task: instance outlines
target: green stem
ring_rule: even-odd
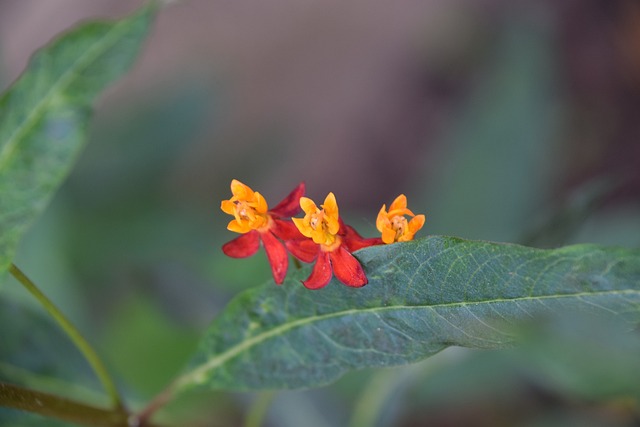
[[[263,392],[259,393],[255,400],[252,404],[250,409],[247,415],[244,426],[247,427],[258,427],[262,426],[264,419],[266,415],[271,402],[275,396],[275,392]]]
[[[158,410],[168,402],[173,397],[174,391],[174,383],[172,383],[164,390],[153,399],[142,411],[136,415],[132,415],[132,425],[135,425],[139,427],[149,427],[150,419],[155,413]]]
[[[397,370],[382,370],[375,373],[368,384],[355,405],[349,425],[349,427],[366,427],[375,426],[379,418],[381,413],[385,408],[384,403],[390,396],[397,386],[396,382],[398,375]]]
[[[12,264],[9,269],[12,275],[39,301],[46,310],[57,322],[84,356],[93,369],[110,398],[115,409],[121,414],[126,415],[126,411],[123,404],[114,382],[109,375],[103,363],[95,351],[78,330],[64,315],[37,287],[18,267]]]
[[[122,411],[108,410],[95,407],[50,394],[32,390],[6,383],[0,382],[0,406],[27,411],[54,418],[79,424],[90,426],[121,427],[129,427],[128,414]]]
[[[421,382],[421,379],[431,374],[442,362],[441,358],[435,359],[431,358],[426,362],[400,368],[396,368],[377,371],[365,387],[354,407],[351,419],[348,425],[350,427],[370,427],[378,424],[382,415],[388,408],[389,403],[393,397],[406,393],[406,388],[412,384]]]

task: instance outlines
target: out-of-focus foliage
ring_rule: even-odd
[[[521,343],[511,350],[498,352],[465,352],[451,353],[449,360],[441,356],[431,367],[425,362],[420,369],[414,369],[412,377],[403,383],[402,396],[396,396],[426,423],[438,425],[446,419],[460,424],[487,426],[503,423],[507,425],[536,426],[584,425],[595,426],[631,426],[638,422],[637,403],[640,393],[637,381],[628,373],[637,370],[640,339],[637,331],[629,331],[621,324],[615,321],[574,314],[570,316],[559,315],[530,324],[521,331]],[[411,426],[413,422],[406,416],[404,421],[397,420],[383,425]]]
[[[106,404],[107,398],[99,391],[99,387],[87,363],[58,326],[42,313],[23,306],[19,303],[7,298],[0,298],[0,323],[3,327],[0,336],[0,380],[100,405]],[[29,417],[0,408],[0,424],[9,426],[14,425],[53,425],[61,425],[52,420],[44,420],[38,417]]]
[[[449,130],[443,150],[444,164],[437,165],[438,171],[435,176],[425,175],[430,181],[431,196],[425,206],[437,233],[462,235],[468,238],[479,238],[497,241],[513,241],[521,236],[523,228],[528,229],[533,212],[538,212],[550,189],[550,185],[559,172],[553,167],[559,162],[553,148],[558,141],[562,115],[562,99],[558,91],[558,69],[553,60],[556,52],[551,32],[537,23],[535,18],[542,19],[534,11],[532,18],[516,17],[502,28],[481,75],[483,79],[471,93],[470,98]]]
[[[0,99],[0,212],[0,274],[7,269],[13,259],[18,241],[27,228],[42,211],[69,171],[86,140],[86,131],[94,99],[108,85],[127,71],[138,54],[140,46],[146,36],[152,9],[146,8],[130,18],[112,23],[96,23],[88,24],[68,34],[35,54],[27,69]]]
[[[159,311],[157,307],[148,303],[146,299],[132,297],[127,302],[128,306],[122,308],[119,316],[110,320],[107,326],[107,334],[104,338],[105,353],[119,368],[121,376],[126,379],[127,384],[148,398],[167,384],[177,375],[187,357],[194,351],[198,337],[193,330],[179,327],[168,320],[165,314]],[[162,357],[157,357],[157,352],[162,352]]]

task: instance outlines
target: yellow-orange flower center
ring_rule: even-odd
[[[259,192],[255,192],[249,187],[239,181],[234,179],[231,184],[232,197],[221,202],[221,210],[226,213],[235,217],[227,226],[228,230],[240,233],[246,233],[252,230],[259,230],[268,229],[272,223],[271,217],[268,213],[268,206],[264,198]]]
[[[394,240],[397,241],[405,234],[408,227],[408,223],[407,219],[403,216],[394,216],[391,220],[391,226],[394,231],[395,229],[395,236]]]
[[[376,222],[377,229],[381,232],[383,242],[387,244],[413,240],[415,233],[423,227],[425,220],[425,215],[415,215],[412,211],[407,208],[407,200],[405,195],[401,194],[394,201],[390,206],[388,213],[384,204],[378,214]],[[412,217],[409,222],[405,215]]]
[[[329,193],[319,209],[311,199],[304,197],[300,197],[300,205],[305,214],[304,218],[292,218],[293,222],[301,233],[306,237],[310,238],[317,244],[322,245],[322,249],[329,251],[333,250],[340,244],[340,240],[337,234],[339,230],[339,213],[337,203],[333,193]]]

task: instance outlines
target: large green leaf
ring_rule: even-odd
[[[357,252],[371,282],[362,289],[347,288],[334,280],[321,291],[308,291],[296,280],[308,274],[308,268],[296,273],[279,288],[272,283],[248,291],[237,297],[213,323],[190,368],[174,385],[178,391],[197,385],[237,390],[275,388],[297,388],[321,385],[334,380],[347,371],[367,367],[399,365],[417,361],[452,345],[479,348],[500,348],[513,344],[512,324],[540,315],[571,311],[616,315],[633,322],[640,321],[640,250],[581,245],[552,250],[533,249],[521,246],[435,236],[408,243],[368,248]]]
[[[0,99],[0,275],[5,271],[13,258],[18,241],[31,222],[43,209],[68,172],[84,143],[93,100],[108,85],[128,70],[136,57],[148,30],[152,7],[145,7],[139,12],[123,20],[108,23],[96,22],[85,24],[61,37],[35,54],[25,71]]]

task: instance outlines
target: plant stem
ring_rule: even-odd
[[[150,419],[155,413],[158,410],[168,402],[173,397],[174,389],[174,383],[172,383],[164,390],[159,394],[139,413],[131,418],[134,420],[132,424],[141,427],[148,427],[149,425]]]
[[[441,358],[435,359],[430,359],[426,362],[404,367],[377,371],[365,387],[359,398],[354,405],[352,416],[348,426],[351,427],[370,427],[379,424],[381,416],[387,411],[394,396],[402,396],[406,391],[407,387],[425,377],[430,375],[442,362]]]
[[[122,427],[129,427],[128,414],[123,411],[102,409],[50,394],[0,382],[0,406],[27,411],[71,422],[89,426]]]
[[[389,398],[393,391],[396,391],[398,374],[397,370],[382,370],[375,373],[358,400],[355,404],[350,422],[348,427],[362,427],[375,426],[381,413],[385,408],[384,403]]]
[[[266,415],[271,402],[275,396],[275,392],[271,391],[272,392],[263,392],[259,393],[255,400],[252,404],[246,418],[244,426],[247,427],[258,427],[262,426],[264,419]]]
[[[11,273],[41,304],[49,314],[53,317],[90,364],[103,386],[105,390],[110,397],[115,410],[125,417],[127,413],[114,383],[101,360],[95,351],[78,330],[64,315],[38,288],[18,267],[12,264],[9,269]]]

